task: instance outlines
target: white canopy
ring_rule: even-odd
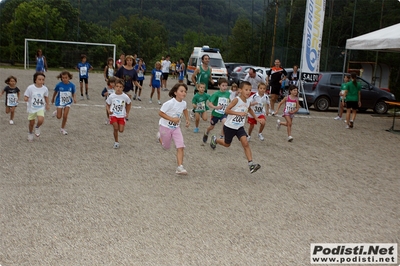
[[[346,49],[353,50],[371,50],[389,52],[400,52],[400,23],[382,29],[359,36],[351,39],[347,39],[346,45]]]

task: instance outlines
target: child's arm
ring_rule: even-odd
[[[299,99],[297,97],[296,102],[296,109],[293,111],[288,113],[293,114],[299,111],[300,107]]]
[[[125,118],[128,118],[130,110],[131,110],[131,103],[130,103],[126,105],[126,114]]]
[[[108,66],[109,65],[105,66],[104,70],[103,75],[105,79],[106,82],[107,80],[107,68]]]
[[[242,116],[246,116],[248,114],[245,112],[237,112],[230,110],[237,104],[238,100],[236,97],[227,107],[225,110],[225,114],[232,115]]]
[[[101,93],[102,98],[103,97],[106,97],[108,94],[107,88],[104,88]]]
[[[141,85],[136,81],[134,81],[134,84],[135,86],[140,88],[141,89],[142,89]]]
[[[160,110],[159,112],[159,116],[176,124],[178,124],[180,120],[180,118],[178,117],[171,117],[169,116],[165,113]]]
[[[193,84],[196,85],[196,77],[200,70],[200,69],[198,66],[192,75],[191,79]]]
[[[56,90],[54,90],[52,98],[51,103],[54,104],[55,98],[58,93]]]
[[[286,103],[287,97],[287,96],[282,100],[280,101],[276,110],[275,113],[279,113],[278,112],[280,108],[283,103]]]
[[[47,64],[47,60],[45,56],[43,56],[45,70],[47,73],[48,68]]]
[[[24,96],[24,101],[27,102],[29,101],[29,97],[25,95]]]
[[[222,109],[222,106],[216,106],[210,101],[209,100],[208,105],[211,109],[218,109],[216,110],[221,109]]]
[[[185,109],[184,108],[183,113],[185,117],[186,123],[186,127],[189,127],[190,123],[189,114],[188,116],[188,111],[189,110]]]
[[[257,121],[261,124],[264,125],[265,123],[265,119],[263,119],[257,118],[257,117],[252,108],[250,107],[249,106],[248,111],[255,119]]]
[[[46,110],[50,110],[49,99],[49,97],[48,96],[44,96],[46,105],[45,108]]]
[[[268,116],[270,108],[270,104],[266,103],[265,105],[266,115]]]
[[[0,98],[1,98],[5,91],[6,90],[2,90],[0,94]],[[18,92],[18,96],[19,98],[19,94]]]
[[[113,114],[112,113],[110,110],[110,104],[106,103],[106,110],[109,115]]]
[[[152,83],[153,77],[155,75],[151,74],[149,86],[152,87]]]

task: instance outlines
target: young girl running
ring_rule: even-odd
[[[37,123],[35,129],[35,134],[38,138],[41,135],[40,128],[44,121],[44,111],[50,109],[48,97],[48,87],[44,86],[45,80],[45,75],[40,72],[36,72],[33,77],[34,84],[28,86],[24,94],[24,101],[27,102],[27,112],[29,113],[28,118],[29,122],[28,129],[29,129],[28,134],[28,141],[33,141],[33,129],[35,125],[35,121],[37,117]]]
[[[137,80],[140,85],[141,86],[143,86],[143,82],[145,78],[144,75],[145,70],[146,72],[146,68],[142,58],[140,58],[138,64],[136,64],[134,68],[137,73]],[[141,97],[142,87],[138,87],[136,85],[133,99],[135,100],[137,96],[137,100],[140,101],[141,101]],[[139,91],[137,95],[137,93],[138,89]]]
[[[108,79],[107,83],[107,87],[104,88],[101,94],[103,98],[104,96],[105,98],[106,101],[109,96],[110,95],[115,92],[114,86],[115,88],[116,78],[114,77],[112,77]],[[106,108],[106,112],[107,118],[105,122],[106,125],[110,124],[109,123],[109,114]]]
[[[180,124],[182,113],[185,117],[186,123],[186,127],[189,127],[190,124],[186,101],[184,101],[188,89],[186,84],[178,83],[169,91],[169,95],[172,99],[169,100],[162,105],[159,112],[159,116],[161,117],[159,121],[159,132],[157,133],[157,137],[160,143],[164,149],[169,149],[173,139],[177,150],[177,165],[176,174],[181,175],[186,175],[187,173],[183,166],[184,148],[185,147],[182,133],[180,128]]]
[[[113,127],[114,131],[114,136],[115,142],[113,148],[117,150],[120,146],[118,138],[118,132],[122,133],[124,131],[124,127],[126,123],[126,119],[128,118],[131,107],[131,100],[129,96],[123,92],[124,86],[124,82],[120,79],[116,81],[115,88],[115,93],[113,93],[107,98],[106,103],[106,108],[108,113],[110,117],[110,123]]]
[[[206,93],[205,92],[205,84],[200,82],[197,86],[198,93],[193,96],[192,102],[193,106],[193,110],[195,111],[195,126],[194,133],[198,133],[199,131],[199,126],[200,118],[204,119],[203,120],[203,121],[207,121],[207,110],[209,110],[209,107],[207,106],[207,102],[210,97],[210,95]]]
[[[284,98],[279,104],[275,112],[277,114],[282,104],[285,104],[285,108],[283,114],[284,119],[285,118],[286,122],[281,122],[278,118],[277,123],[277,130],[279,130],[281,125],[283,125],[287,127],[288,139],[289,143],[293,141],[293,137],[291,135],[292,122],[294,115],[299,109],[300,107],[298,95],[298,87],[294,85],[290,85],[289,90],[289,95]]]
[[[162,75],[161,66],[161,64],[158,60],[155,64],[155,68],[152,71],[149,85],[152,89],[151,91],[149,103],[152,103],[152,98],[155,91],[156,88],[157,90],[157,94],[158,104],[161,105],[160,96],[160,91]]]
[[[54,90],[53,96],[51,102],[53,104],[55,103],[57,110],[53,112],[53,116],[57,116],[57,120],[62,118],[62,122],[60,132],[61,134],[66,135],[68,134],[65,128],[70,108],[72,103],[76,103],[76,89],[74,84],[70,81],[73,77],[71,73],[67,71],[63,71],[56,77],[62,80],[56,86]]]
[[[13,118],[14,120],[15,108],[17,107],[19,98],[20,96],[20,91],[18,87],[16,87],[17,79],[17,78],[13,76],[9,76],[5,81],[5,83],[9,86],[6,86],[3,90],[0,95],[0,98],[5,92],[6,94],[6,101],[5,99],[6,111],[5,109],[6,114],[10,113],[10,119],[9,124],[12,125],[14,124]]]
[[[114,77],[115,72],[115,68],[113,63],[114,61],[112,57],[109,57],[107,60],[107,64],[104,69],[104,76],[106,83],[112,77]]]

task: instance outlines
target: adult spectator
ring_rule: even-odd
[[[197,93],[197,88],[196,83],[204,83],[206,87],[205,88],[205,89],[206,94],[208,90],[208,86],[209,82],[214,85],[214,81],[213,81],[211,73],[212,73],[212,69],[209,65],[210,58],[209,55],[205,54],[201,57],[202,61],[202,64],[196,68],[191,78],[193,83],[195,87],[195,93]]]
[[[293,67],[293,72],[289,74],[287,78],[288,78],[289,82],[288,86],[290,85],[294,85],[298,86],[297,81],[298,83],[299,77],[298,67],[299,66],[295,65]]]
[[[274,65],[267,73],[267,81],[266,79],[267,86],[270,86],[270,97],[271,111],[271,115],[275,115],[274,110],[275,110],[274,105],[276,102],[280,94],[281,87],[282,81],[286,79],[286,77],[287,73],[285,69],[281,67],[280,59],[276,59],[274,63]]]
[[[164,91],[168,90],[167,87],[167,82],[170,69],[171,62],[170,61],[170,55],[167,55],[165,59],[166,60],[163,60],[161,64],[163,76],[162,81],[162,90]]]
[[[243,81],[247,81],[252,85],[251,94],[252,95],[258,92],[258,84],[261,82],[265,82],[260,74],[256,72],[256,70],[252,67],[251,67],[243,80]]]

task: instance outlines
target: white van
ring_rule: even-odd
[[[201,47],[195,47],[188,61],[186,71],[186,76],[187,84],[190,85],[192,76],[196,68],[201,65],[201,57],[206,53],[210,58],[209,66],[212,68],[212,78],[214,82],[215,86],[217,86],[218,80],[220,78],[227,78],[227,70],[224,62],[218,48],[211,48],[208,46]],[[210,84],[208,88],[211,88]]]

